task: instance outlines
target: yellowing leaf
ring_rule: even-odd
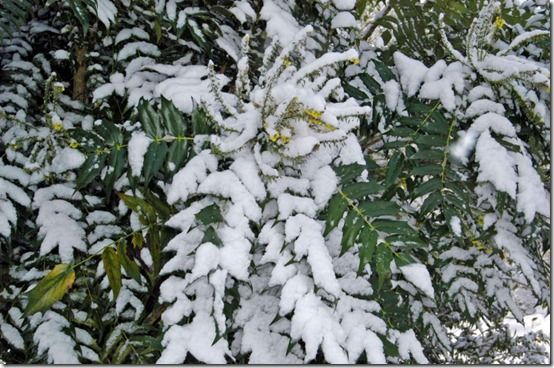
[[[25,314],[30,315],[47,310],[52,305],[57,301],[59,301],[71,287],[75,280],[75,273],[69,264],[58,264],[31,290],[27,293],[28,299],[28,303],[25,310]]]

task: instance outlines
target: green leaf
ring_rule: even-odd
[[[384,82],[394,79],[394,75],[392,71],[383,63],[379,60],[373,59],[372,61],[375,66],[375,68]]]
[[[137,283],[141,284],[140,270],[137,264],[128,257],[127,252],[127,246],[126,242],[122,240],[117,243],[117,253],[119,257],[120,262],[127,275],[134,279]]]
[[[419,166],[414,168],[410,171],[410,175],[418,176],[431,175],[439,175],[442,171],[442,167],[438,165],[426,165],[424,166]]]
[[[392,202],[388,201],[378,200],[373,201],[367,201],[360,204],[359,207],[367,217],[392,216],[397,215],[400,209],[398,205]]]
[[[398,347],[394,344],[390,342],[387,338],[383,337],[384,338],[381,338],[386,356],[390,356],[394,357],[395,356],[399,356],[399,354]]]
[[[442,161],[444,158],[444,152],[439,150],[420,150],[414,154],[409,157],[412,160],[419,160],[438,161]]]
[[[363,171],[366,167],[364,165],[354,164],[345,165],[339,166],[335,168],[335,172],[340,179],[342,183],[350,182],[360,176]]]
[[[86,35],[89,29],[89,25],[88,12],[86,6],[86,4],[83,4],[81,0],[69,0],[68,2],[74,14],[82,25],[83,33]]]
[[[433,178],[431,179],[426,181],[414,188],[412,192],[412,198],[416,198],[422,196],[426,194],[440,189],[442,185],[441,179],[437,178]]]
[[[347,95],[354,98],[358,100],[366,100],[369,98],[368,97],[364,92],[357,88],[349,84],[344,84],[343,88]]]
[[[364,223],[363,219],[359,217],[355,211],[350,211],[347,215],[345,219],[343,230],[343,234],[341,242],[341,251],[340,255],[342,255],[351,248],[354,244]]]
[[[116,250],[109,246],[104,249],[102,253],[102,258],[104,269],[108,277],[109,282],[111,287],[113,291],[114,299],[118,297],[122,284],[121,273],[121,269],[120,258]]]
[[[333,196],[329,202],[327,209],[326,220],[326,224],[324,234],[326,237],[338,224],[348,206],[348,202],[338,193]]]
[[[206,134],[210,133],[210,126],[208,116],[203,108],[196,108],[192,113],[191,119],[192,123],[192,130],[195,135],[202,134]]]
[[[204,208],[196,214],[196,219],[200,221],[205,225],[209,225],[209,224],[222,222],[223,218],[221,214],[220,209],[215,203],[211,205]]]
[[[377,183],[373,182],[361,182],[359,183],[355,183],[343,186],[342,189],[345,195],[351,199],[359,199],[368,195],[375,194],[385,189],[384,187]]]
[[[434,210],[441,204],[443,199],[441,191],[437,191],[430,194],[424,201],[419,210],[419,213],[423,216],[430,212]]]
[[[149,222],[155,222],[157,215],[155,208],[143,199],[121,193],[118,193],[119,198],[124,202],[126,206],[132,210],[132,211],[142,215],[149,219]]]
[[[172,211],[171,207],[167,203],[167,202],[161,199],[156,195],[154,191],[144,190],[142,193],[147,204],[155,210],[155,215],[161,219],[164,220],[168,218],[172,215]]]
[[[393,154],[393,155],[389,161],[385,177],[385,184],[384,182],[385,187],[388,187],[395,182],[399,175],[403,167],[404,161],[404,157],[401,153],[397,152]]]
[[[168,147],[166,142],[161,141],[159,142],[153,142],[150,144],[144,157],[143,175],[146,187],[152,178],[162,167],[168,151]]]
[[[162,96],[161,101],[161,110],[162,116],[167,127],[170,133],[176,137],[184,136],[185,132],[185,122],[183,116],[181,112],[177,110],[173,103]]]
[[[392,234],[392,233],[412,235],[414,234],[414,230],[404,221],[400,221],[384,219],[373,220],[372,224],[377,230],[388,233]]]
[[[188,143],[186,140],[176,140],[170,144],[168,152],[166,161],[168,165],[168,171],[175,172],[181,168],[183,163],[187,157],[187,153]],[[169,166],[170,162],[174,166],[170,168]]]
[[[375,251],[377,243],[378,236],[377,232],[372,230],[368,227],[364,226],[361,231],[359,237],[359,241],[361,245],[359,249],[359,261],[358,274],[361,275],[366,265],[371,263],[373,255]]]
[[[106,159],[106,155],[97,155],[93,154],[93,155],[88,156],[83,165],[79,168],[76,180],[76,189],[79,190],[85,187],[91,183],[95,178],[99,176],[104,166],[104,163]]]
[[[221,240],[218,236],[215,230],[212,226],[209,226],[205,232],[204,231],[204,236],[201,243],[204,243],[209,242],[217,246],[221,247],[223,244]]]
[[[414,135],[415,133],[416,132],[412,129],[407,127],[394,127],[388,131],[388,134],[392,136],[401,137],[410,137]]]
[[[376,270],[378,277],[378,290],[380,290],[384,283],[385,279],[389,278],[391,273],[390,268],[390,263],[393,259],[393,255],[391,249],[383,243],[377,245],[375,262],[376,266]]]
[[[360,79],[372,94],[375,95],[381,94],[383,93],[382,88],[377,81],[368,74],[367,73],[363,73],[358,75]]]
[[[427,146],[443,147],[446,143],[446,137],[442,136],[434,135],[420,135],[416,137],[414,141],[420,145]]]
[[[122,174],[124,169],[124,165],[126,161],[126,150],[118,148],[114,148],[110,153],[107,159],[108,164],[111,168],[109,169],[107,174],[104,180],[104,187],[109,197],[112,190],[115,182]]]
[[[56,302],[62,299],[63,297],[73,284],[76,276],[72,267],[68,264],[58,264],[32,289],[27,294],[28,302],[24,312],[29,316],[38,312],[42,312],[46,310]]]
[[[394,259],[397,266],[400,267],[410,264],[414,263],[418,263],[418,261],[413,257],[409,254],[405,253],[401,253],[394,255]]]
[[[141,123],[143,129],[149,137],[153,139],[157,138],[161,138],[163,134],[159,115],[153,108],[148,100],[141,99],[138,106],[138,116]]]

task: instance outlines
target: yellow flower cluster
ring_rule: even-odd
[[[59,132],[63,131],[64,127],[62,123],[59,121],[52,123],[52,128],[55,132]]]
[[[290,137],[288,136],[282,135],[278,132],[277,132],[274,134],[269,136],[270,141],[274,142],[272,143],[277,143],[286,144],[290,142]]]
[[[498,16],[497,16],[495,20],[495,24],[496,28],[501,29],[505,26],[506,22],[502,17]]]
[[[474,246],[478,249],[483,251],[488,254],[490,254],[493,252],[492,248],[488,247],[482,242],[476,239],[472,239],[471,241]]]
[[[316,125],[324,128],[330,131],[335,129],[332,125],[328,124],[321,120],[322,112],[312,109],[306,109],[305,112],[306,113],[308,122],[314,125]]]
[[[283,60],[283,64],[285,67],[289,67],[291,64],[292,66],[292,64],[291,60],[287,57],[284,57]]]

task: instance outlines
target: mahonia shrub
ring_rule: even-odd
[[[536,325],[548,320],[550,293],[550,69],[550,7],[544,0],[510,1],[315,0],[311,1],[265,0],[183,1],[86,0],[1,2],[0,10],[0,362],[74,364],[235,363],[278,364],[549,363],[549,331]]]

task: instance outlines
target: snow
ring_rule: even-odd
[[[313,284],[312,279],[302,274],[298,274],[287,281],[284,285],[281,291],[281,296],[279,302],[279,308],[280,306],[279,314],[283,316],[293,311],[297,301],[313,289]]]
[[[235,174],[229,170],[221,172],[214,172],[208,175],[198,187],[198,192],[201,193],[215,195],[231,199],[233,206],[229,211],[232,211],[237,214],[243,215],[253,221],[259,221],[261,217],[261,210],[254,197],[239,180]],[[233,220],[239,220],[237,217]]]
[[[325,206],[335,192],[338,184],[338,179],[335,173],[330,166],[327,165],[322,167],[316,172],[311,180],[311,184],[312,192],[314,196],[314,202],[320,209]]]
[[[461,224],[460,218],[456,216],[453,216],[450,220],[450,226],[453,232],[456,236],[461,236],[462,233]]]
[[[515,163],[508,151],[493,138],[488,131],[484,131],[478,139],[475,151],[475,156],[476,160],[479,164],[479,173],[477,180],[481,182],[489,181],[494,185],[497,190],[508,193],[512,198],[516,199],[516,191],[518,178],[514,167]]]
[[[154,57],[157,57],[161,54],[157,46],[148,42],[142,41],[135,41],[137,42],[132,42],[125,44],[123,48],[117,53],[116,59],[119,61],[127,60],[130,57],[136,55],[137,51],[139,51],[143,54]]]
[[[119,31],[115,38],[115,43],[116,45],[132,37],[136,37],[136,38],[144,40],[148,40],[149,36],[147,32],[142,29],[138,27],[134,27],[132,28],[126,28]]]
[[[213,344],[215,337],[215,327],[213,319],[207,312],[200,312],[193,318],[192,322],[184,326],[174,325],[165,333],[162,342],[164,349],[160,358],[158,359],[157,364],[182,364],[185,360],[188,353],[201,362],[209,364],[226,364],[225,354],[230,354],[226,340],[222,338]]]
[[[428,364],[428,360],[423,353],[423,349],[414,332],[411,328],[410,330],[400,333],[397,339],[397,342],[399,354],[402,359],[410,359],[410,354],[418,364]]]
[[[292,216],[293,213],[301,213],[305,214],[310,217],[314,217],[316,213],[317,209],[313,199],[310,198],[294,196],[287,193],[283,193],[278,197],[279,219],[284,220]]]
[[[167,200],[169,204],[173,204],[179,200],[186,201],[189,195],[197,190],[198,184],[206,179],[207,173],[215,170],[217,166],[217,158],[206,150],[200,153],[194,157],[173,177],[173,181],[170,186],[167,195]]]
[[[331,24],[331,28],[344,28],[357,27],[357,23],[356,19],[352,13],[348,12],[340,12],[332,19]]]
[[[288,264],[292,260],[292,256],[289,251],[284,251],[282,255],[277,262],[271,273],[271,277],[268,283],[268,287],[269,286],[283,285],[284,284],[297,273],[297,268],[295,264]]]
[[[290,9],[282,8],[287,6],[279,2],[275,2],[272,0],[264,0],[262,8],[260,12],[260,18],[266,21],[266,31],[270,39],[271,38],[276,37],[282,45],[286,45],[293,41],[300,30],[300,26],[290,12]]]
[[[117,13],[117,9],[113,3],[109,0],[97,0],[96,5],[97,3],[97,14],[100,21],[104,24],[106,28],[109,28],[110,24],[115,22],[115,18]]]
[[[425,81],[421,87],[419,94],[419,97],[426,99],[439,99],[444,108],[449,111],[453,111],[457,106],[456,101],[455,92],[462,93],[464,86],[464,76],[462,70],[462,64],[458,62],[451,63],[442,71],[444,66],[438,62],[425,73]],[[438,73],[435,69],[437,64],[443,75],[441,79],[438,79]]]
[[[230,168],[240,180],[251,194],[259,201],[265,199],[266,195],[267,195],[266,191],[265,186],[259,175],[260,171],[255,161],[252,157],[241,157],[241,159],[234,161]]]
[[[519,153],[512,155],[517,166],[518,171],[517,188],[517,210],[524,213],[526,223],[531,223],[537,213],[546,217],[550,217],[550,194],[545,188],[539,175],[533,167],[531,160],[528,156]]]
[[[315,284],[329,292],[331,295],[339,296],[341,292],[340,285],[337,280],[334,272],[331,258],[325,244],[322,234],[322,228],[320,224],[311,218],[303,214],[299,214],[287,219],[285,227],[286,241],[290,242],[295,239],[294,246],[295,259],[299,259],[306,254],[313,274]]]
[[[510,222],[511,218],[507,213],[504,213],[503,217],[495,223],[496,234],[494,238],[495,243],[501,248],[507,251],[510,255],[512,260],[517,264],[528,281],[531,288],[538,295],[542,295],[541,288],[535,277],[535,272],[536,266],[535,262],[531,259],[529,254],[519,237],[515,235],[516,229],[514,225]]]
[[[253,19],[256,17],[256,13],[247,0],[238,0],[234,2],[233,7],[228,10],[238,19],[241,24],[246,22],[247,17]]]
[[[496,133],[510,137],[516,136],[516,132],[514,127],[512,123],[505,117],[494,112],[487,112],[477,118],[471,126],[468,132],[471,132],[479,134],[484,132],[488,129]]]
[[[92,212],[87,215],[86,220],[89,225],[96,224],[108,224],[113,222],[117,219],[116,218],[112,213],[105,211],[99,210],[97,210]]]
[[[14,201],[20,204],[25,207],[29,206],[31,201],[27,194],[18,186],[4,179],[0,178],[0,198],[5,198],[10,197]]]
[[[131,137],[128,144],[128,157],[132,175],[136,176],[140,176],[141,174],[144,161],[144,157],[152,140],[151,138],[147,137],[145,133],[141,132],[135,132]]]
[[[66,171],[75,169],[80,167],[84,162],[86,158],[81,152],[75,149],[69,148],[67,147],[60,150],[56,155],[52,161],[52,170],[57,173],[62,173]]]
[[[40,254],[43,255],[49,254],[55,247],[58,247],[58,253],[62,262],[67,263],[71,262],[74,257],[74,248],[85,253],[87,247],[84,240],[85,236],[85,232],[78,222],[74,220],[81,218],[81,212],[70,203],[62,200],[52,200],[41,205],[38,215],[35,222],[40,226],[38,235],[42,240],[40,247]]]
[[[430,298],[434,299],[434,290],[430,275],[425,265],[418,263],[414,263],[399,267],[400,270],[405,278],[414,285],[425,293]]]
[[[250,253],[251,243],[244,236],[241,232],[236,229],[226,226],[225,226],[218,231],[218,234],[224,246],[220,249],[220,266],[228,271],[230,275],[240,280],[247,281],[249,274],[249,268],[252,257]]]
[[[0,316],[0,331],[2,335],[10,345],[16,348],[16,349],[23,350],[25,346],[23,338],[20,333],[16,328],[9,324],[2,321]]]
[[[355,0],[333,0],[333,5],[339,10],[353,10],[356,2]]]
[[[409,58],[397,50],[393,55],[394,61],[400,75],[400,80],[402,87],[408,96],[410,97],[415,95],[424,79],[428,69],[424,64],[417,60]]]
[[[469,102],[473,102],[484,97],[486,97],[489,99],[494,100],[494,93],[491,88],[487,85],[478,85],[470,90],[467,97]]]
[[[206,276],[209,272],[217,267],[219,263],[219,250],[214,244],[210,243],[204,243],[197,248],[196,253],[194,266],[191,273],[190,282],[202,276]]]
[[[320,344],[326,361],[332,364],[346,364],[348,361],[345,351],[341,348],[341,344],[345,340],[344,332],[340,324],[333,318],[333,314],[331,309],[322,303],[321,299],[311,292],[298,299],[291,323],[290,337],[294,339],[302,339],[305,345],[306,354],[304,360],[305,364],[314,359]]]
[[[54,55],[53,55],[56,60],[69,60],[71,55],[68,51],[60,49],[55,51],[54,50]]]
[[[33,336],[34,343],[37,344],[37,351],[38,355],[46,353],[48,363],[53,364],[79,364],[78,356],[74,349],[76,344],[72,338],[64,333],[64,329],[69,327],[69,322],[62,316],[52,311],[47,311],[42,318],[40,324],[36,329]]]
[[[480,99],[472,102],[470,106],[466,110],[465,117],[469,118],[482,115],[486,113],[492,112],[499,115],[503,115],[505,111],[504,106],[498,103],[492,101],[488,99]]]
[[[401,97],[401,93],[400,86],[394,79],[392,79],[384,83],[383,87],[383,91],[385,96],[385,101],[388,108],[393,111],[395,110]]]

